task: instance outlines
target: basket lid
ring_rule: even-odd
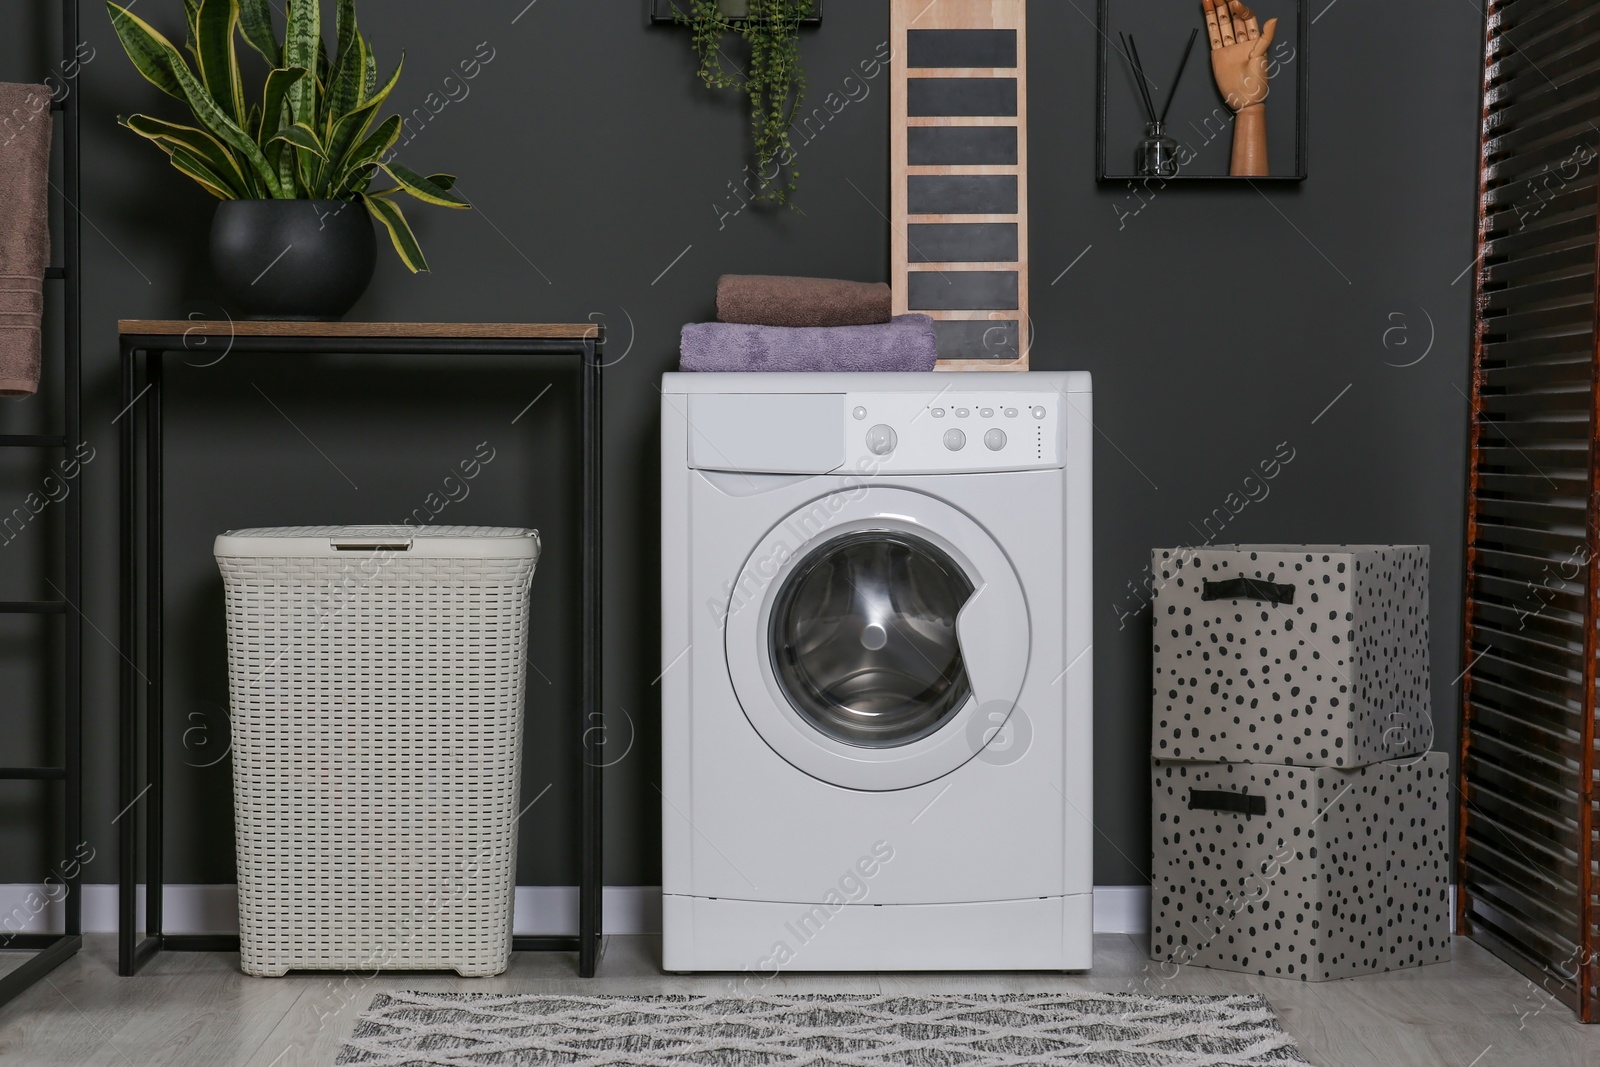
[[[538,530],[519,528],[459,526],[419,527],[400,525],[369,525],[365,526],[312,526],[247,529],[227,532],[215,540],[215,555],[219,558],[248,557],[332,557],[350,554],[400,554],[422,558],[492,559],[513,558],[539,559],[541,544]]]

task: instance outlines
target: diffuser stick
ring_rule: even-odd
[[[1157,122],[1158,118],[1149,89],[1148,81],[1132,35],[1125,35],[1124,40],[1124,46],[1137,81],[1141,97],[1145,105],[1146,112],[1151,123]]]
[[[1198,33],[1198,26],[1192,30],[1190,38],[1161,112],[1159,121],[1164,124],[1187,64],[1192,53]]]

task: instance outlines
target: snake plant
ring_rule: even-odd
[[[108,7],[115,31],[140,74],[161,90],[187,104],[199,126],[182,125],[143,115],[119,116],[118,122],[159,146],[175,167],[220,200],[295,199],[361,201],[386,228],[402,261],[413,272],[428,270],[427,262],[395,197],[403,192],[427,204],[464,209],[471,205],[452,190],[456,179],[448,174],[420,175],[391,158],[403,128],[398,114],[378,121],[378,112],[396,85],[404,59],[381,85],[372,49],[357,28],[355,0],[336,0],[337,52],[330,60],[322,39],[320,0],[288,0],[286,32],[281,43],[274,32],[268,0],[184,0],[189,59],[158,31],[125,7],[110,1]],[[270,65],[258,103],[246,99],[237,44],[239,36]],[[397,184],[375,192],[369,188],[380,170]]]

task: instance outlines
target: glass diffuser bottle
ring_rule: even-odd
[[[1143,176],[1160,177],[1173,177],[1179,173],[1178,142],[1165,133],[1163,124],[1159,121],[1146,124],[1146,136],[1137,149],[1136,167],[1137,173]]]

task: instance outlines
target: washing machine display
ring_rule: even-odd
[[[800,715],[824,735],[845,743],[871,748],[892,748],[909,744],[940,730],[969,701],[971,693],[957,632],[957,617],[974,592],[973,584],[949,555],[923,538],[891,531],[862,531],[838,537],[817,548],[789,574],[777,596],[771,617],[769,642],[773,668],[781,692]]]

